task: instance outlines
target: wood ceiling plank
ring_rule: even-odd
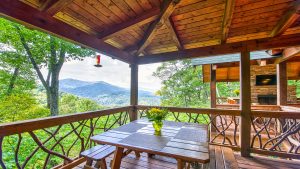
[[[178,49],[179,50],[183,49],[183,47],[181,43],[180,39],[175,27],[174,26],[173,21],[172,23],[171,19],[168,19],[165,21],[165,25],[169,31],[170,34],[173,40],[173,41],[176,45]]]
[[[259,8],[265,8],[270,7],[270,6],[279,4],[289,2],[295,1],[293,0],[265,0],[263,1],[253,1],[250,3],[245,5],[237,6],[235,8],[235,12],[240,12],[247,11]]]
[[[204,8],[205,8],[219,4],[224,4],[225,0],[207,0],[205,1],[200,1],[196,3],[194,3],[190,5],[182,6],[179,8],[175,9],[172,15],[174,16],[190,12],[203,9]],[[180,6],[180,3],[179,4]]]
[[[117,59],[121,60],[125,62],[130,63],[132,58],[129,54],[104,42],[103,40],[99,39],[95,36],[88,34],[65,23],[53,17],[47,13],[39,11],[39,10],[27,5],[22,2],[18,0],[2,0],[3,2],[0,8],[0,14],[5,17],[12,20],[19,22],[29,27],[38,29],[55,35],[86,47],[92,48],[100,52]]]
[[[160,7],[158,6],[153,5],[153,8],[151,4],[148,0],[137,0],[137,1],[143,9],[145,11],[149,11],[150,9]],[[151,1],[153,0],[149,0]]]
[[[219,23],[216,27],[215,25],[212,27],[205,28],[207,27],[205,27],[195,28],[183,30],[178,31],[178,33],[180,36],[181,37],[187,37],[191,35],[199,35],[199,32],[201,32],[201,34],[206,34],[212,32],[218,32],[216,31],[220,32],[221,30],[220,25]]]
[[[100,13],[101,13],[111,20],[112,20],[116,23],[118,24],[125,20],[123,20],[117,15],[108,8],[102,4],[102,3],[97,0],[84,0],[85,2],[94,8]],[[81,0],[76,0],[79,1],[83,1]]]
[[[157,20],[152,23],[149,27],[143,38],[139,44],[139,47],[137,51],[136,55],[138,55],[150,44],[152,39],[153,39],[155,34],[158,29],[162,27],[165,21],[165,20],[169,19],[169,18],[175,9],[177,4],[178,4],[179,0],[166,0],[161,13]]]
[[[220,3],[220,4],[215,5],[204,8],[189,12],[177,15],[173,15],[172,18],[175,21],[173,22],[177,21],[193,17],[206,14],[219,11],[223,11],[225,7],[225,4],[224,3]]]
[[[248,34],[246,34],[238,36],[230,37],[227,39],[227,43],[239,42],[244,41],[256,39],[266,38],[269,37],[269,31],[265,32],[261,32]]]
[[[56,13],[54,17],[72,26],[74,26],[74,27],[87,33],[90,34],[96,35],[97,34],[95,30],[91,27],[86,24],[81,22],[74,18],[70,15],[67,13],[59,12],[57,13]]]
[[[222,55],[226,54],[237,53],[247,48],[247,50],[252,51],[268,49],[273,48],[281,48],[298,45],[300,44],[300,34],[292,34],[294,35],[279,36],[281,37],[259,39],[246,41],[233,43],[229,43],[211,46],[203,47],[192,49],[187,49],[180,51],[164,53],[152,55],[146,55],[142,57],[138,57],[138,64],[145,64],[161,62],[168,61],[186,59],[190,58],[203,57],[211,56],[216,55]]]
[[[85,17],[90,18],[92,19],[90,20],[95,20],[95,22],[97,22],[101,21],[105,27],[108,26],[110,26],[116,24],[117,22],[112,19],[108,18],[107,16],[100,12],[86,1],[80,0],[75,0],[74,2],[69,5],[69,7],[74,9],[79,13],[83,14]]]
[[[278,19],[278,17],[270,17],[266,19],[260,19],[254,20],[250,22],[243,22],[232,24],[231,25],[231,29],[239,28],[248,27],[254,25],[258,25],[266,23],[277,23]]]
[[[283,50],[282,55],[281,57],[276,59],[274,63],[274,64],[278,64],[282,62],[287,61],[287,60],[292,58],[300,54],[300,47],[298,46],[299,47],[294,47],[286,48]]]
[[[181,20],[176,21],[176,25],[185,25],[190,24],[196,22],[208,20],[212,18],[222,17],[223,16],[223,12],[222,11],[218,11],[216,12],[210,13],[198,16],[191,18],[189,18]]]
[[[136,14],[135,11],[131,9],[129,5],[123,0],[112,0],[110,1],[114,2],[115,5],[127,15],[131,18],[133,18],[137,16],[137,12]]]
[[[72,18],[76,18],[74,19],[81,21],[79,22],[83,23],[92,28],[96,31],[94,32],[100,31],[104,28],[101,27],[104,25],[98,25],[99,23],[97,24],[81,15],[81,13],[78,13],[71,9],[67,7],[68,8],[65,8],[61,11],[64,13],[70,15],[68,16],[72,16]]]
[[[221,17],[213,18],[197,22],[195,22],[185,25],[178,25],[175,21],[174,24],[175,25],[177,30],[192,29],[190,28],[201,27],[207,27],[208,25],[215,24],[219,24],[219,26],[222,20],[222,17],[220,16]]]
[[[104,39],[104,40],[108,39],[121,32],[132,29],[132,28],[137,26],[138,25],[143,25],[150,22],[154,21],[160,13],[160,10],[158,9],[154,9],[150,11],[149,11],[144,14],[140,15],[140,16],[123,23],[116,25],[111,28],[108,29],[100,34],[99,37],[100,39]]]
[[[133,11],[137,14],[140,14],[144,12],[143,8],[141,6],[137,1],[138,0],[124,0],[128,5],[129,6],[130,6]]]
[[[278,11],[267,12],[269,13],[264,13],[257,15],[255,15],[247,17],[239,18],[235,18],[232,20],[232,24],[236,24],[244,22],[252,22],[256,20],[265,19],[267,22],[268,18],[272,17],[276,17],[278,19],[281,17],[284,12],[283,10],[276,10]]]
[[[280,19],[276,25],[273,29],[270,34],[271,37],[277,36],[281,34],[289,28],[300,16],[299,11],[300,13],[300,1],[295,1],[291,6],[285,13]]]
[[[56,13],[60,11],[66,6],[71,3],[72,3],[73,0],[47,0],[40,8],[40,10],[45,11],[51,15],[55,15]]]
[[[235,0],[227,0],[226,3],[224,14],[222,26],[222,32],[221,43],[226,43],[226,40],[228,36],[230,26],[231,26],[235,4]]]
[[[97,1],[99,2],[103,5],[113,13],[120,18],[123,22],[128,20],[131,18],[126,14],[114,3],[110,0],[100,0],[102,1]]]
[[[209,46],[216,45],[220,44],[220,38],[216,38],[218,39],[214,39],[206,41],[198,42],[187,44],[183,45],[185,46],[185,49],[189,49],[203,47]]]
[[[290,2],[284,2],[286,3],[276,4],[271,6],[259,8],[254,9],[240,12],[234,12],[234,17],[236,18],[240,18],[247,17],[260,14],[265,13],[266,13],[279,10],[284,10],[286,9],[290,6]]]

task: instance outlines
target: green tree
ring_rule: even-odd
[[[156,92],[156,94],[161,95],[161,104],[164,106],[173,106],[196,107],[207,107],[209,102],[209,84],[203,83],[202,78],[202,68],[200,67],[194,68],[192,65],[190,60],[183,61],[177,61],[161,63],[163,64],[159,67],[158,67],[156,71],[153,75],[161,79],[163,85],[160,91]]]
[[[71,94],[62,94],[60,101],[60,114],[68,114],[76,112],[80,112],[93,111],[97,110],[104,109],[104,107],[100,105],[96,102],[92,100],[84,98],[81,98]]]
[[[35,98],[28,94],[11,94],[0,99],[0,123],[11,122],[19,121],[20,120],[31,119],[35,118],[46,117],[50,114],[49,110],[41,106],[36,102]]]
[[[46,91],[47,99],[47,105],[50,109],[51,115],[53,116],[58,115],[59,109],[58,110],[59,98],[59,76],[61,69],[63,65],[66,60],[73,60],[75,59],[80,60],[84,57],[90,56],[96,53],[92,51],[81,47],[50,35],[34,30],[27,29],[23,26],[9,21],[2,18],[0,20],[1,42],[5,44],[12,49],[15,53],[21,57],[24,56],[28,59],[36,73],[39,79]],[[46,74],[45,78],[41,71],[42,66],[48,69],[47,76]]]

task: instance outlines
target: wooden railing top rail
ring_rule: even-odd
[[[30,120],[15,122],[11,123],[7,123],[0,125],[0,137],[31,131],[38,130],[38,129],[47,128],[60,125],[79,121],[104,116],[121,112],[128,111],[133,107],[131,106],[125,106],[127,107],[123,107],[94,111],[86,112],[60,116],[42,118]]]
[[[199,114],[203,114],[230,115],[239,116],[241,112],[241,110],[237,109],[221,109],[201,108],[189,108],[171,107],[153,106],[139,105],[135,107],[138,109],[145,110],[151,108],[161,108],[161,109],[165,108],[169,110],[169,111],[178,112],[195,113]],[[281,118],[279,117],[286,118],[291,118],[300,119],[300,111],[275,111],[257,110],[252,110],[251,112],[253,116],[260,117],[266,117]]]
[[[253,116],[258,117],[264,117],[281,118],[287,118],[300,119],[300,111],[264,111],[256,110],[252,110],[251,113]]]
[[[154,108],[167,109],[170,111],[175,112],[183,112],[190,113],[203,114],[207,114],[226,115],[230,115],[239,116],[241,112],[241,110],[235,109],[221,109],[203,108],[192,108],[174,107],[169,107],[155,106],[137,105],[136,108],[138,109],[145,110],[150,108]]]

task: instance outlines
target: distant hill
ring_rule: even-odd
[[[64,80],[60,80],[60,91],[63,92],[73,94],[77,96],[91,99],[96,101],[100,104],[106,106],[118,106],[129,105],[130,99],[130,93],[129,89],[124,88],[107,83],[102,81],[94,82],[89,82],[72,79],[62,79]],[[156,96],[152,93],[147,91],[141,90],[139,90],[139,103],[142,104],[155,105],[159,105],[160,101],[160,97]]]

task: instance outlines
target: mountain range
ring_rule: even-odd
[[[103,81],[91,82],[84,81],[73,79],[62,79],[64,80],[60,80],[60,92],[69,93],[75,95],[79,97],[87,98],[95,101],[104,106],[110,106],[108,107],[116,106],[120,106],[129,105],[130,99],[130,90],[128,89],[113,85]],[[139,104],[155,105],[159,105],[160,101],[160,97],[155,95],[149,91],[139,90]]]

